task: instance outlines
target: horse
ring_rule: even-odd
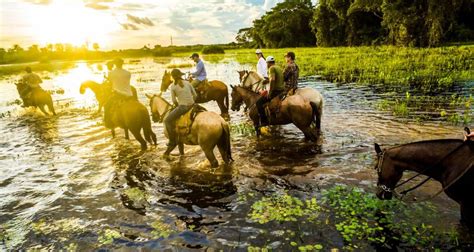
[[[45,111],[45,106],[47,106],[49,111],[50,112],[54,115],[56,115],[51,95],[46,91],[41,88],[34,88],[30,90],[30,94],[29,99],[21,95],[24,91],[24,90],[29,88],[28,85],[21,81],[15,84],[19,94],[23,101],[23,103],[25,107],[30,107],[39,108],[45,115],[49,115],[49,113]]]
[[[209,81],[209,87],[204,97],[198,96],[196,103],[205,103],[213,100],[217,102],[218,105],[221,112],[221,116],[227,120],[230,118],[228,112],[229,108],[229,104],[228,89],[226,84],[220,81],[216,80],[211,80],[213,81]],[[173,81],[172,78],[171,73],[166,70],[162,78],[161,92],[165,92]]]
[[[474,228],[474,200],[471,193],[474,192],[474,142],[470,141],[464,141],[457,139],[447,139],[443,140],[436,140],[416,142],[402,145],[388,149],[382,150],[378,144],[375,144],[375,150],[377,154],[377,162],[376,169],[378,173],[377,191],[376,193],[377,197],[383,200],[388,200],[392,198],[395,189],[421,174],[429,177],[419,184],[401,193],[403,195],[417,188],[427,181],[431,178],[441,183],[443,189],[439,193],[443,191],[452,199],[460,205],[461,218],[461,222],[466,224],[470,228]],[[415,171],[416,175],[399,184],[405,170]]]
[[[321,128],[321,120],[323,113],[323,105],[324,101],[323,97],[320,92],[315,89],[308,87],[301,88],[297,88],[294,95],[300,95],[309,100],[311,105],[316,112],[316,126],[319,131]],[[244,70],[245,71],[237,71],[239,74],[240,86],[250,89],[257,93],[263,90],[265,87],[262,83],[264,78],[256,72]]]
[[[313,127],[312,126],[316,119],[318,111],[303,97],[299,95],[292,95],[283,100],[280,107],[278,115],[272,115],[269,120],[271,125],[283,125],[292,123],[302,131],[306,139],[316,142],[318,137],[318,130]],[[231,86],[232,90],[231,96],[232,98],[232,111],[238,111],[243,103],[250,109],[249,115],[254,125],[257,137],[261,136],[260,127],[260,118],[257,110],[256,103],[260,96],[260,94],[246,88],[239,86]]]
[[[179,137],[178,141],[180,148],[180,154],[183,154],[182,144],[191,145],[199,145],[205,154],[211,165],[211,167],[218,167],[218,162],[213,152],[215,147],[217,146],[224,163],[229,164],[232,160],[230,138],[230,131],[229,124],[220,116],[216,113],[209,111],[204,111],[197,114],[192,124],[188,137]],[[154,122],[162,122],[166,117],[173,107],[169,102],[164,99],[161,95],[147,95],[150,100],[150,105],[152,116]],[[164,131],[165,137],[168,137],[166,128]]]
[[[124,129],[126,139],[129,139],[128,130],[130,130],[136,139],[141,145],[142,150],[147,150],[147,142],[156,145],[157,143],[156,134],[152,130],[150,117],[146,107],[138,101],[133,98],[129,98],[121,101],[117,101],[115,105],[109,108],[105,107],[104,113],[109,116],[111,122],[106,123],[106,127],[111,129],[112,135],[115,138],[115,128],[118,127]],[[142,128],[144,137],[142,137],[141,132]]]
[[[98,100],[99,107],[97,113],[101,113],[102,109],[108,100],[111,96],[111,87],[108,83],[104,81],[103,85],[90,80],[88,80],[82,83],[81,84],[79,92],[83,95],[88,87],[95,95],[97,102]],[[131,85],[132,94],[133,92],[133,96],[138,102],[137,92],[136,88],[132,86]]]

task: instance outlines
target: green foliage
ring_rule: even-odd
[[[148,195],[143,191],[139,188],[135,187],[131,188],[128,188],[124,190],[124,194],[131,200],[135,202],[147,201]]]
[[[243,122],[241,123],[236,124],[232,123],[230,126],[231,134],[234,134],[244,136],[250,136],[254,134],[255,132],[254,126],[251,124],[247,122]]]
[[[259,201],[255,202],[252,206],[252,210],[249,215],[250,219],[259,223],[262,224],[272,221],[278,221],[282,222],[287,221],[297,221],[297,218],[304,216],[311,219],[316,218],[320,209],[315,198],[303,201],[295,197],[288,195],[287,193],[273,197],[264,197]]]
[[[252,45],[256,47],[269,47],[274,48],[287,47],[308,46],[315,45],[315,39],[310,26],[309,22],[312,18],[313,8],[312,4],[310,0],[286,0],[277,4],[277,5],[261,17],[253,22],[253,27],[241,29],[237,37],[239,42],[248,42],[251,37],[252,41]]]
[[[334,214],[334,223],[336,228],[343,238],[347,246],[355,248],[359,247],[365,241],[382,246],[386,246],[389,244],[402,244],[412,249],[423,249],[429,247],[434,247],[444,245],[457,245],[456,237],[452,237],[451,233],[441,233],[437,231],[430,225],[422,222],[423,217],[429,216],[436,217],[436,212],[433,206],[427,203],[414,203],[409,205],[397,200],[387,201],[378,200],[373,194],[368,194],[359,189],[350,188],[343,186],[337,186],[332,188],[324,193],[324,203],[328,205]]]
[[[85,226],[82,225],[80,219],[74,218],[69,219],[51,220],[45,219],[41,219],[38,221],[31,224],[32,230],[37,234],[50,235],[48,234],[71,233],[80,233],[85,230]]]
[[[113,243],[114,239],[118,239],[118,238],[122,237],[121,233],[115,230],[111,229],[105,229],[100,235],[98,238],[98,241],[100,245],[109,245]]]
[[[223,48],[219,46],[215,45],[211,45],[203,48],[202,53],[205,54],[225,54],[225,52]]]
[[[160,219],[155,220],[151,225],[153,229],[152,234],[155,238],[168,238],[173,232],[173,231],[170,225],[165,223]]]

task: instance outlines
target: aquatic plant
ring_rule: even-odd
[[[254,134],[255,132],[254,126],[251,124],[247,122],[241,122],[243,123],[233,124],[235,123],[230,124],[231,135],[232,134],[234,134],[244,136],[250,136]]]
[[[101,245],[109,245],[113,243],[114,239],[118,239],[118,238],[122,237],[121,233],[115,230],[106,228],[103,232],[102,231],[98,238],[98,243]]]
[[[173,231],[170,225],[164,222],[160,219],[156,219],[151,225],[152,229],[153,227],[152,235],[156,238],[168,238],[173,232]]]
[[[51,220],[43,218],[36,222],[31,223],[31,227],[33,231],[37,234],[41,234],[45,235],[63,233],[82,233],[85,229],[85,225],[81,224],[81,220],[77,218],[69,218],[57,220]]]

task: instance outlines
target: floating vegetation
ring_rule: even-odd
[[[255,130],[253,125],[251,123],[247,122],[243,122],[243,123],[234,124],[230,124],[231,135],[232,134],[234,134],[244,136],[250,136],[255,134]]]
[[[109,245],[113,243],[114,239],[117,239],[122,237],[121,233],[115,230],[111,229],[106,229],[99,235],[98,239],[98,243],[101,245]]]
[[[56,220],[51,220],[43,218],[38,221],[31,224],[32,230],[37,234],[41,234],[45,235],[63,233],[81,233],[85,231],[85,226],[81,224],[81,220],[77,218],[73,218]]]
[[[151,225],[152,229],[153,227],[152,235],[156,238],[167,238],[173,233],[174,233],[171,226],[169,224],[165,223],[160,219],[156,219]]]

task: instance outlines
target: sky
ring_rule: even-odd
[[[170,45],[171,37],[174,45],[209,44],[233,42],[239,28],[250,27],[253,20],[259,17],[282,0],[0,0],[0,48],[10,48],[14,43],[24,47],[36,44],[43,46],[49,43],[70,43],[77,46],[87,43],[99,43],[100,48],[105,50],[129,48],[140,48],[146,45],[152,47],[157,44],[164,46]]]

